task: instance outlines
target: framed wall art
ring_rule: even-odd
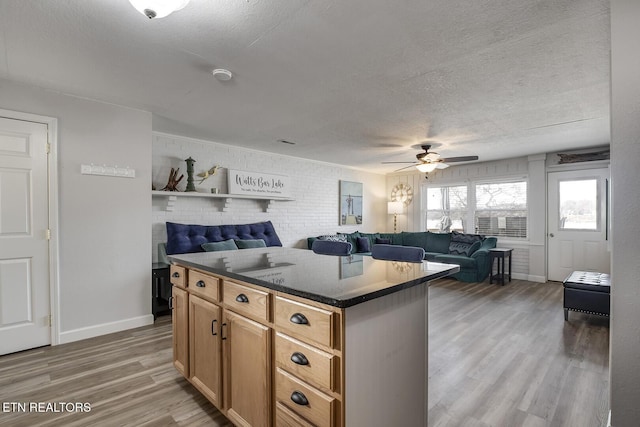
[[[357,225],[362,224],[363,218],[363,185],[362,183],[340,180],[340,198],[339,203],[340,207],[340,216],[339,225]]]

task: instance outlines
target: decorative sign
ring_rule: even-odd
[[[292,197],[292,190],[291,181],[289,176],[253,172],[239,171],[230,169],[228,172],[228,194],[243,195],[269,196],[282,197]]]

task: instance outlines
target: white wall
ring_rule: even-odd
[[[612,203],[612,301],[610,370],[611,382],[610,393],[612,425],[616,427],[637,426],[640,419],[640,332],[640,222],[637,217],[640,210],[640,198],[637,193],[640,180],[640,58],[637,45],[640,38],[640,3],[636,0],[611,0],[612,57],[612,94],[611,113],[612,145],[611,173]]]
[[[151,243],[149,230],[151,155],[151,115],[145,112],[87,100],[0,80],[0,108],[58,118],[58,176],[59,226],[58,230],[59,264],[59,312],[60,342],[66,342],[146,324],[152,322],[150,297],[151,259],[148,249]],[[80,175],[80,165],[84,163],[90,163],[128,166],[136,170],[136,179],[131,179]]]
[[[195,160],[195,175],[217,164],[223,167],[217,174],[198,185],[199,179],[195,176],[196,190],[209,192],[211,187],[217,187],[222,194],[227,192],[227,168],[247,171],[286,175],[292,177],[294,201],[277,201],[266,213],[264,201],[234,199],[226,212],[222,211],[223,201],[216,199],[178,198],[172,211],[166,211],[166,199],[154,197],[152,210],[153,236],[152,255],[157,260],[157,243],[166,241],[165,221],[193,224],[213,225],[224,224],[241,224],[271,220],[284,246],[289,247],[306,247],[306,238],[323,234],[359,231],[367,232],[386,231],[386,200],[384,176],[341,166],[255,151],[212,142],[158,133],[153,134],[153,183],[158,190],[166,184],[171,167],[180,168],[180,173],[185,175],[179,186],[182,191],[186,187],[186,158],[191,157]],[[362,225],[339,226],[339,180],[355,181],[363,183],[364,216]]]

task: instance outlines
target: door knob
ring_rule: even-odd
[[[549,234],[550,237],[554,237],[554,234],[552,233]]]

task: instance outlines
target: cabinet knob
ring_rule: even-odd
[[[201,280],[196,283],[196,286],[201,288],[205,287],[205,282]]]
[[[310,363],[309,362],[305,355],[299,352],[294,352],[291,356],[291,361],[299,365],[307,365]]]
[[[308,320],[303,314],[299,313],[296,313],[291,316],[290,320],[291,322],[296,324],[305,325],[309,323]]]
[[[309,405],[309,401],[308,400],[304,394],[298,391],[294,391],[291,395],[291,400],[295,403],[299,405]]]
[[[177,278],[181,277],[180,276],[180,273],[176,271],[176,273],[175,271],[172,275],[172,277]]]
[[[236,295],[238,296],[234,299],[238,302],[243,303],[249,303],[249,301],[248,297],[244,294],[240,293],[242,294]]]

